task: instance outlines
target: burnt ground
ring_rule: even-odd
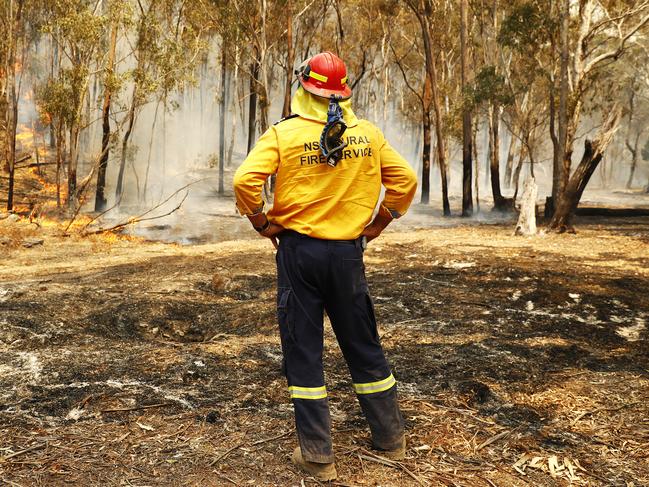
[[[382,340],[397,377],[410,445],[404,463],[388,463],[372,455],[367,429],[351,390],[350,378],[331,333],[327,335],[326,365],[339,478],[335,485],[559,486],[563,485],[626,486],[649,485],[649,335],[649,219],[581,225],[579,234],[516,238],[506,226],[463,227],[388,233],[371,244],[366,254],[366,267],[380,325]],[[290,465],[289,456],[295,444],[292,411],[280,369],[281,353],[275,322],[274,254],[269,242],[258,239],[188,247],[108,237],[62,238],[25,224],[0,221],[0,231],[14,238],[0,250],[0,485],[314,485]],[[43,231],[44,245],[26,249],[19,247],[20,227],[26,236]]]

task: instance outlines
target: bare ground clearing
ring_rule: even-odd
[[[397,376],[411,446],[404,463],[386,465],[370,455],[368,434],[351,390],[350,380],[332,334],[328,334],[326,358],[340,485],[556,486],[561,485],[649,485],[649,338],[646,326],[649,315],[649,219],[580,225],[580,234],[513,239],[510,226],[462,227],[388,233],[370,246],[365,259],[384,344]],[[0,221],[0,233],[9,235],[0,264],[0,484],[13,485],[285,485],[315,484],[290,467],[289,456],[295,443],[291,410],[280,369],[281,352],[275,325],[274,259],[270,243],[257,239],[187,247],[106,237],[62,238],[25,224]],[[26,249],[18,243],[29,235],[44,238],[44,245]]]

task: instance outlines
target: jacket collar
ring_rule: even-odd
[[[303,118],[323,123],[327,123],[327,116],[329,100],[325,98],[312,95],[299,86],[291,101],[291,111]],[[358,120],[351,107],[351,99],[346,99],[339,103],[343,113],[343,119],[348,127],[353,127],[358,124]]]

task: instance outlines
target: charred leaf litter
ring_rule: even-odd
[[[500,485],[518,485],[523,477],[512,466],[527,454],[576,460],[585,470],[576,476],[592,485],[617,485],[649,478],[644,452],[649,444],[649,355],[646,325],[649,313],[647,262],[641,251],[625,257],[624,249],[601,246],[591,257],[571,257],[560,239],[528,250],[506,244],[487,245],[504,226],[391,233],[368,249],[366,267],[384,344],[398,380],[411,446],[405,465],[420,478],[431,479],[427,464],[439,470],[477,472]],[[210,472],[210,462],[238,444],[244,445],[219,463],[218,470],[237,482],[249,480],[240,468],[262,460],[270,473],[284,467],[294,441],[290,434],[249,449],[250,444],[292,431],[292,415],[281,373],[281,352],[275,326],[275,285],[273,252],[261,243],[251,242],[244,261],[239,251],[187,252],[171,245],[164,255],[138,256],[136,264],[109,263],[100,277],[85,277],[74,270],[34,276],[41,281],[13,279],[0,300],[0,428],[5,439],[0,448],[27,449],[41,436],[54,445],[63,440],[77,452],[85,452],[83,438],[96,449],[128,434],[119,444],[139,445],[140,457],[123,460],[149,474],[140,478],[172,481],[180,473]],[[369,439],[352,393],[346,368],[329,330],[325,358],[336,444],[343,469],[362,480],[364,469],[350,450],[369,447]],[[0,467],[19,483],[33,475],[50,480],[53,462],[60,462],[64,451],[53,447],[33,452],[33,465],[5,462]],[[161,463],[155,435],[177,439],[174,453],[193,459],[184,465]],[[607,235],[634,246],[647,244],[636,234],[646,235],[647,225],[620,225]],[[525,479],[533,485],[562,485],[545,470],[528,467]],[[414,485],[412,478],[400,471],[398,484],[383,480],[383,485]],[[260,473],[254,478],[262,485],[286,485]],[[88,457],[98,473],[107,460]],[[76,479],[92,482],[93,474],[76,473]],[[458,480],[458,485],[485,485],[479,481]],[[585,229],[585,238],[596,239],[599,234]],[[618,259],[625,264],[619,268],[606,262]],[[397,472],[387,469],[386,480]]]

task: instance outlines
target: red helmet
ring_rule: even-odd
[[[328,98],[332,95],[337,95],[344,99],[351,97],[352,91],[347,82],[348,81],[346,68],[344,62],[336,55],[328,51],[318,54],[307,60],[295,71],[301,85],[305,90],[315,95]]]

